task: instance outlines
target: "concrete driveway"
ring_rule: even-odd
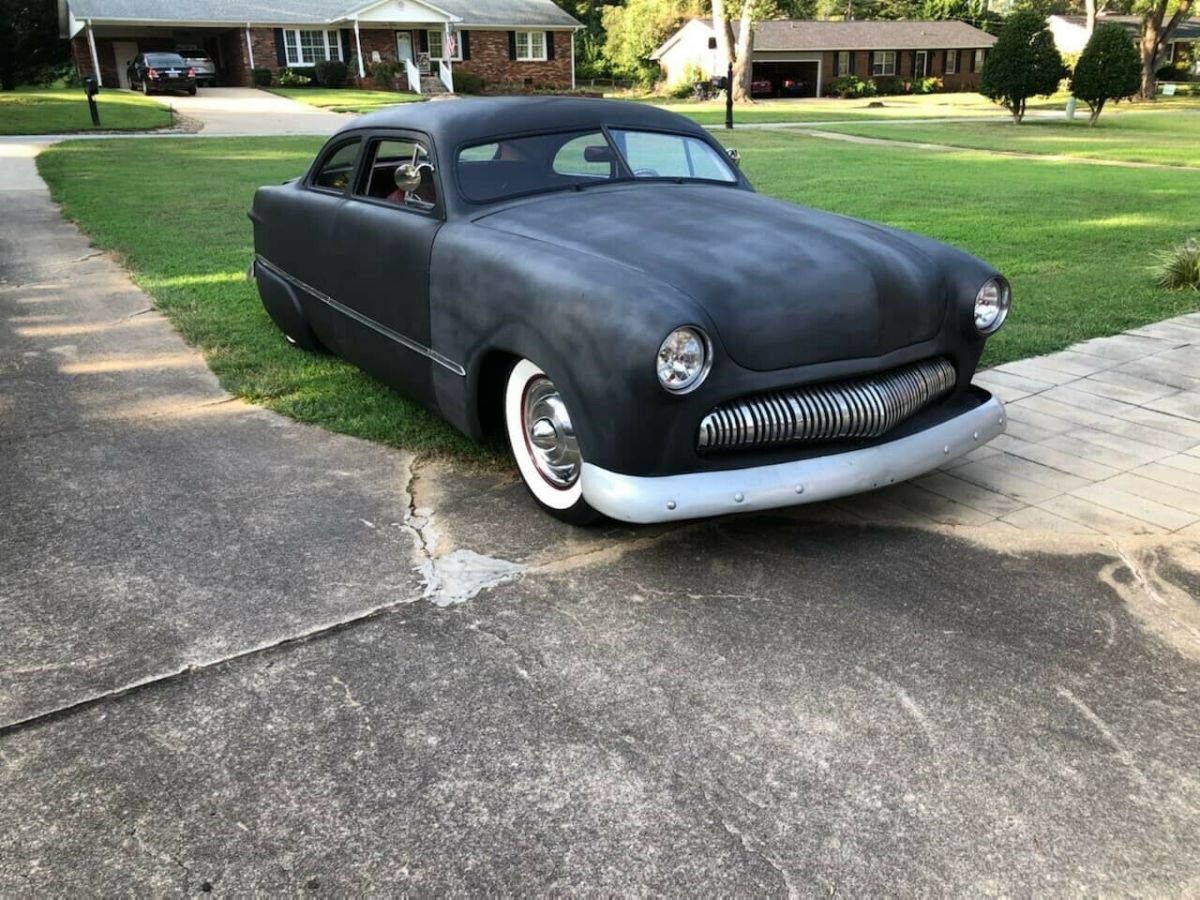
[[[888,526],[865,510],[832,505],[662,529],[575,531],[536,514],[509,476],[469,476],[290,421],[231,399],[117,266],[61,220],[24,159],[6,158],[0,173],[0,510],[0,893],[304,892],[769,894],[892,893],[1194,893],[1200,885],[1198,547],[1184,534],[1023,532],[1010,524]]]
[[[180,113],[201,124],[201,133],[206,136],[241,135],[329,134],[346,124],[351,117],[322,110],[266,91],[248,88],[201,88],[195,96],[177,95],[161,98]]]

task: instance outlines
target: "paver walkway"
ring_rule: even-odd
[[[1194,313],[1114,336],[1087,341],[1062,352],[1011,363],[979,373],[975,380],[1008,404],[1007,433],[928,477],[834,504],[866,519],[1068,532],[1116,534],[1177,534],[1200,537],[1200,313]]]

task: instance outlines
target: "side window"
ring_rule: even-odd
[[[437,185],[432,164],[426,147],[418,141],[403,139],[381,139],[373,141],[369,152],[371,161],[358,195],[383,200],[414,211],[428,212],[434,209],[438,198]]]
[[[344,192],[349,185],[361,147],[361,141],[355,140],[340,147],[324,160],[311,182],[314,187],[325,190]]]
[[[596,132],[575,137],[563,144],[554,157],[552,167],[555,174],[608,179],[613,175],[613,154],[602,133]]]

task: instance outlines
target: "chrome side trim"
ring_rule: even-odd
[[[817,384],[742,397],[720,404],[704,417],[698,430],[697,447],[701,450],[718,450],[806,442],[880,437],[925,406],[953,390],[957,375],[954,365],[946,358],[932,358],[874,375]]]
[[[1006,416],[1002,403],[993,396],[979,407],[917,433],[874,446],[810,459],[739,469],[654,477],[622,475],[585,462],[581,478],[583,498],[594,508],[616,520],[637,523],[653,523],[767,509],[816,502],[880,488],[924,474],[954,458],[980,446],[1004,431]]]
[[[380,324],[332,298],[286,272],[257,253],[253,265],[260,265],[342,314],[388,338],[410,350],[427,358],[460,376],[466,376],[466,371],[464,367],[434,350]]]

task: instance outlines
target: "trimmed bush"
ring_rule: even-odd
[[[278,75],[278,81],[281,86],[297,87],[309,85],[315,82],[315,69],[311,67],[286,67],[280,69]]]
[[[273,73],[270,68],[256,67],[251,70],[253,84],[258,87],[267,87],[271,85],[273,78]]]
[[[1008,16],[996,42],[985,59],[978,92],[1009,109],[1015,124],[1023,119],[1028,98],[1035,96],[1049,96],[1057,90],[1066,70],[1043,14],[1030,9],[1023,9]]]
[[[338,60],[319,61],[315,66],[315,78],[318,85],[327,88],[340,88],[345,85],[348,73],[347,64]]]
[[[1071,80],[1071,90],[1074,95],[1088,104],[1091,110],[1089,126],[1094,126],[1106,103],[1110,100],[1116,102],[1133,96],[1140,89],[1141,71],[1140,55],[1122,25],[1107,23],[1097,26],[1080,56]]]
[[[908,93],[908,89],[903,79],[894,76],[875,78],[875,85],[877,94],[883,96],[902,95]]]
[[[1172,248],[1155,254],[1160,263],[1155,267],[1156,281],[1159,287],[1169,290],[1193,290],[1200,291],[1200,238],[1190,238],[1183,243]]]
[[[913,94],[929,94],[941,91],[943,86],[941,78],[933,76],[912,80],[908,91]]]
[[[372,80],[386,89],[393,89],[395,85],[395,77],[404,71],[404,67],[397,61],[391,60],[381,60],[369,64],[367,70]]]
[[[482,77],[475,73],[467,71],[455,71],[453,75],[453,79],[456,92],[466,94],[480,94],[484,92],[485,82]]]

